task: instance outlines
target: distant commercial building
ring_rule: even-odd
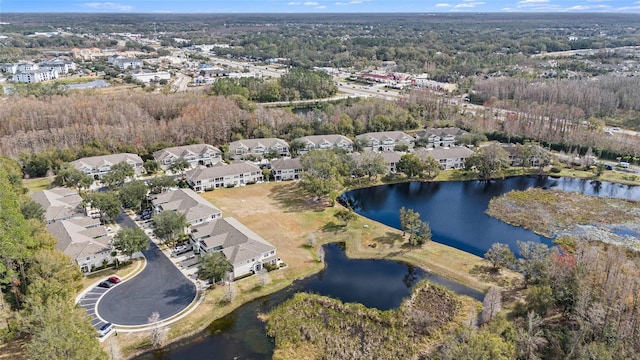
[[[170,80],[171,76],[169,72],[150,72],[140,71],[135,73],[131,73],[133,78],[146,84],[148,84],[154,81],[166,80]]]
[[[52,70],[56,70],[60,74],[66,74],[72,71],[76,70],[77,67],[75,63],[58,58],[54,58],[41,62],[40,67],[42,69]]]

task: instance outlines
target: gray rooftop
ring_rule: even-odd
[[[161,211],[166,211],[171,210],[176,211],[185,215],[187,221],[191,223],[193,221],[205,218],[211,218],[212,215],[221,216],[222,211],[204,199],[192,190],[190,189],[178,189],[178,190],[162,193],[157,195],[153,198],[152,203],[155,207]]]
[[[75,190],[59,187],[48,189],[36,192],[31,194],[31,198],[36,202],[41,205],[45,213],[45,221],[48,222],[71,217],[80,213],[80,206],[83,200]]]
[[[440,147],[432,149],[426,149],[422,148],[414,152],[415,155],[424,160],[427,156],[430,156],[437,160],[446,159],[467,158],[475,153],[468,148],[459,146],[460,147],[456,147],[446,148]]]
[[[298,169],[302,169],[302,165],[299,158],[294,158],[292,159],[275,159],[271,161],[271,168],[275,170]]]
[[[127,153],[120,153],[118,154],[113,154],[89,157],[79,159],[72,162],[71,161],[71,165],[81,170],[84,168],[98,169],[99,168],[106,165],[111,166],[123,162],[127,162],[133,164],[142,164],[143,162],[141,158],[137,154]]]
[[[154,152],[153,156],[157,161],[161,161],[167,157],[172,155],[179,158],[183,158],[191,154],[198,155],[202,155],[208,152],[213,153],[220,155],[221,153],[220,149],[208,144],[190,144],[192,145],[187,145],[167,148]]]
[[[191,236],[195,239],[202,239],[206,247],[210,249],[221,247],[223,252],[229,261],[233,264],[240,263],[255,258],[261,258],[264,253],[275,250],[274,246],[238,221],[234,218],[230,217],[229,218],[219,219],[198,225],[193,227]]]
[[[199,180],[206,180],[239,174],[243,174],[251,172],[261,172],[261,169],[256,165],[248,161],[246,162],[240,162],[222,166],[216,166],[208,167],[200,166],[186,172],[186,176],[188,180],[195,182]]]

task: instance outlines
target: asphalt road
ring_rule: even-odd
[[[178,313],[189,305],[196,298],[196,289],[195,284],[185,277],[154,243],[150,241],[150,249],[142,252],[147,260],[147,264],[143,271],[133,278],[118,285],[106,292],[98,303],[97,312],[101,318],[116,325],[143,325],[148,323],[148,319],[152,313],[157,311],[163,320]],[[121,226],[132,227],[138,226],[127,216],[122,214],[117,221]]]

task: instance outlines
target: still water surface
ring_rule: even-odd
[[[640,187],[581,179],[525,176],[493,181],[441,182],[414,182],[385,185],[348,191],[342,197],[357,213],[395,228],[400,228],[399,209],[403,207],[419,212],[422,219],[430,223],[434,241],[454,247],[479,256],[483,255],[493,243],[497,242],[509,244],[515,251],[516,240],[541,242],[550,244],[551,240],[522,228],[512,226],[489,216],[485,212],[491,199],[513,190],[523,190],[534,187],[549,189],[557,189],[568,192],[580,192],[590,195],[640,200]]]
[[[381,260],[347,259],[340,244],[325,245],[327,268],[318,274],[296,282],[287,288],[242,306],[227,316],[213,322],[204,333],[156,352],[143,355],[139,359],[270,359],[274,348],[272,340],[266,336],[264,325],[257,318],[258,313],[266,313],[298,292],[305,291],[337,298],[345,302],[356,302],[383,310],[397,308],[418,281],[425,278],[448,287],[458,293],[481,299],[482,294],[474,290],[403,263]],[[420,213],[423,219],[430,222],[434,240],[481,256],[495,242],[502,242],[514,245],[516,240],[550,242],[550,240],[523,229],[508,225],[485,214],[490,199],[510,191],[538,187],[558,189],[565,191],[577,191],[592,195],[640,200],[640,188],[603,182],[565,178],[537,177],[517,177],[508,179],[488,182],[405,183],[354,190],[344,194],[343,199],[351,204],[358,213],[394,227],[399,227],[399,211],[400,207],[411,208]]]

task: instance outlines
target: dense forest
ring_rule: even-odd
[[[103,359],[107,356],[100,348],[93,328],[85,310],[76,305],[74,299],[81,286],[80,281],[82,276],[77,266],[71,266],[71,259],[54,248],[56,239],[46,231],[43,219],[43,209],[26,195],[21,181],[22,173],[17,163],[4,157],[0,161],[0,264],[0,283],[2,290],[0,305],[3,320],[0,335],[3,341],[19,338],[25,346],[24,353],[29,359]]]
[[[568,106],[532,107],[528,113],[504,120],[495,117],[488,106],[484,111],[473,113],[461,107],[449,105],[446,99],[425,90],[415,90],[405,99],[394,102],[373,99],[363,100],[351,99],[322,105],[318,108],[296,114],[286,109],[257,107],[240,95],[212,96],[194,93],[172,94],[118,93],[110,94],[82,93],[36,97],[14,97],[0,108],[0,151],[8,156],[21,160],[29,176],[43,176],[49,168],[56,169],[60,164],[82,157],[117,152],[135,152],[147,158],[154,151],[170,145],[204,142],[223,147],[232,141],[243,138],[278,137],[288,140],[314,134],[343,134],[352,137],[365,132],[394,130],[413,131],[425,126],[457,126],[504,141],[535,140],[569,152],[576,151],[583,153],[592,148],[592,153],[610,158],[640,155],[640,149],[632,138],[620,138],[614,141],[597,126],[584,126],[580,111]]]

